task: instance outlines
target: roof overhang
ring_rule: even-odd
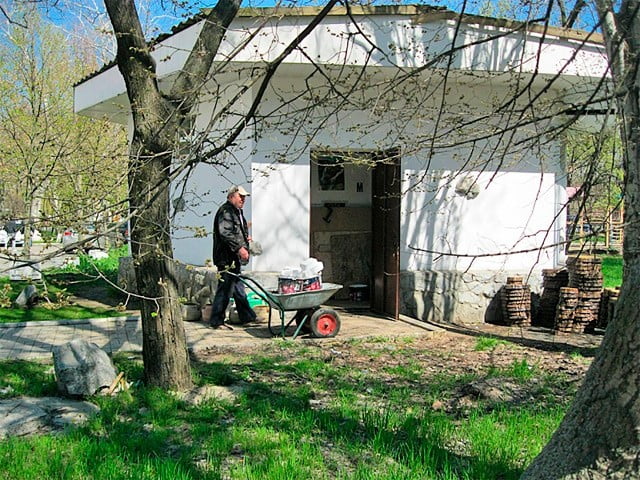
[[[434,58],[449,50],[452,42],[474,44],[473,48],[457,49],[453,69],[496,75],[510,72],[522,77],[559,78],[568,92],[575,84],[587,85],[608,74],[606,56],[599,35],[583,32],[470,15],[459,15],[446,9],[411,5],[380,6],[336,7],[302,46],[304,54],[296,50],[287,59],[285,64],[300,68],[311,65],[311,58],[318,64],[330,65],[342,62],[350,66],[366,64],[373,68],[427,69]],[[232,24],[217,56],[218,61],[234,56],[234,62],[263,66],[273,59],[292,38],[320,11],[319,7],[290,8],[242,9]],[[116,65],[111,63],[74,86],[74,110],[79,114],[126,123],[129,116],[129,108],[124,81]],[[156,61],[158,78],[161,88],[168,90],[187,59],[202,26],[202,16],[197,16],[175,27],[171,34],[161,36],[153,42],[153,55]],[[349,56],[344,54],[347,39],[367,34],[367,41],[377,43],[384,52],[371,56],[365,41],[349,43]],[[252,43],[238,53],[235,48],[259,29],[265,34],[255,36]],[[462,21],[464,28],[456,29],[457,21]],[[358,29],[354,28],[352,18],[358,20]],[[486,43],[478,42],[482,38],[489,39]],[[519,66],[514,63],[523,59]]]

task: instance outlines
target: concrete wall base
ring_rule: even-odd
[[[400,313],[415,319],[439,323],[469,324],[496,321],[500,315],[500,290],[506,283],[507,276],[522,275],[534,294],[540,292],[542,281],[542,272],[532,271],[529,275],[518,272],[497,272],[417,271],[403,271],[400,275]],[[198,267],[179,264],[177,269],[180,294],[186,301],[204,304],[212,299],[217,283],[217,271],[215,267]],[[131,257],[120,258],[118,285],[130,292],[136,292],[133,264]],[[246,275],[254,279],[268,291],[277,290],[278,272],[242,272]]]
[[[542,281],[542,272],[532,271],[529,275],[518,272],[496,272],[492,271],[478,272],[436,271],[402,271],[400,278],[400,312],[411,317],[427,321],[446,323],[469,324],[496,321],[501,313],[500,290],[506,283],[507,276],[522,275],[533,293],[540,292]]]
[[[202,267],[187,265],[176,262],[176,273],[178,282],[179,295],[183,298],[185,302],[196,303],[203,305],[210,302],[213,298],[217,285],[217,271],[216,267]],[[133,261],[131,257],[120,257],[118,276],[118,286],[132,293],[137,293],[135,274],[133,267]],[[243,274],[255,279],[261,285],[268,290],[273,290],[277,289],[278,273],[274,272],[243,272]]]

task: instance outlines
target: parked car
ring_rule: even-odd
[[[13,247],[22,247],[24,244],[24,225],[21,220],[10,220],[5,223],[3,228],[0,231],[0,247],[6,248]]]

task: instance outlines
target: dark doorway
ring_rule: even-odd
[[[311,175],[310,254],[324,263],[323,279],[329,282],[341,284],[345,287],[333,297],[331,301],[354,301],[362,307],[369,307],[376,312],[397,319],[399,311],[399,267],[401,177],[400,179],[400,151],[396,149],[388,151],[315,151],[311,153]],[[356,297],[357,291],[363,294]]]

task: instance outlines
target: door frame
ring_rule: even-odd
[[[376,247],[372,249],[372,273],[371,306],[372,311],[391,317],[396,321],[399,317],[400,290],[400,229],[401,207],[401,161],[400,152],[398,148],[388,150],[375,153],[376,165],[372,171],[372,242]]]

